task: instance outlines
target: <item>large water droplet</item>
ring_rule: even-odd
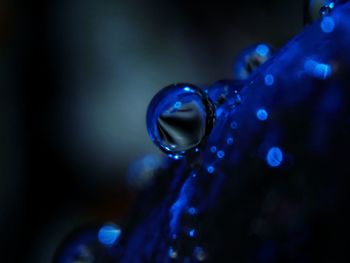
[[[249,78],[256,70],[258,68],[270,58],[273,54],[273,50],[269,45],[265,44],[259,44],[248,48],[243,51],[238,57],[235,63],[234,68],[234,74],[237,79],[243,80]]]
[[[214,105],[203,91],[195,86],[190,84],[175,84],[167,87],[162,90],[154,97],[149,106],[147,114],[147,124],[148,132],[153,142],[162,150],[172,157],[179,158],[200,145],[209,134],[213,126],[214,118]]]

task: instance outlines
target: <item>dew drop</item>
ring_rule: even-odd
[[[212,174],[213,172],[214,174],[215,168],[212,166],[208,166],[207,169],[208,173]]]
[[[196,149],[210,133],[215,119],[214,106],[212,102],[202,90],[191,84],[175,84],[167,87],[160,91],[152,100],[148,108],[147,117],[147,129],[152,141],[162,150],[172,158],[179,159],[191,150]]]
[[[217,149],[216,146],[212,146],[210,149],[211,152],[214,153],[218,150]]]
[[[283,154],[282,150],[278,147],[273,147],[269,149],[266,158],[266,160],[269,166],[273,167],[277,167],[280,166],[283,160]]]
[[[217,152],[217,156],[220,160],[221,159],[225,156],[225,152],[221,150]]]
[[[258,110],[257,110],[256,114],[257,118],[261,121],[266,121],[268,118],[268,112],[264,109],[260,109]]]
[[[102,226],[99,231],[98,234],[98,239],[101,244],[106,246],[110,246],[116,243],[116,242],[119,238],[121,234],[121,230],[117,225],[113,224],[107,224],[103,226]]]

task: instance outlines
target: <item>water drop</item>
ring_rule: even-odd
[[[217,149],[216,146],[212,146],[210,149],[211,152],[214,153],[218,150]]]
[[[238,57],[235,63],[234,68],[234,74],[237,79],[242,80],[249,78],[253,73],[273,55],[273,50],[269,45],[265,44],[259,44],[248,48],[243,51]]]
[[[149,106],[147,114],[147,127],[149,135],[154,143],[162,150],[174,159],[179,159],[191,150],[199,146],[210,133],[214,122],[214,105],[204,92],[195,86],[190,84],[175,84],[167,87],[160,91],[152,100]]]
[[[217,152],[217,156],[220,160],[221,159],[225,156],[225,152],[221,150]]]
[[[267,162],[269,166],[274,167],[279,167],[283,160],[283,154],[282,150],[278,147],[273,147],[271,148],[270,148],[267,154],[266,159]]]
[[[212,174],[213,172],[214,174],[215,168],[212,166],[208,166],[207,169],[208,173]]]
[[[266,110],[264,109],[259,109],[256,113],[257,118],[262,121],[264,121],[268,119],[268,114]]]
[[[107,224],[103,226],[102,226],[99,231],[98,234],[98,239],[102,245],[109,246],[110,246],[116,243],[116,242],[119,238],[121,234],[121,229],[117,226],[114,224]]]

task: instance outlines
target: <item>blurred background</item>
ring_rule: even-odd
[[[225,2],[220,0],[210,3],[179,0],[160,1],[76,0],[27,1],[21,0],[0,0],[0,204],[1,262],[50,262],[55,249],[65,236],[78,226],[93,221],[123,221],[140,189],[127,180],[129,163],[147,154],[161,155],[148,138],[145,122],[145,116],[148,104],[155,93],[163,87],[174,82],[188,82],[200,85],[208,85],[219,79],[232,77],[233,63],[240,51],[252,44],[266,42],[277,49],[303,29],[303,1],[258,0]]]

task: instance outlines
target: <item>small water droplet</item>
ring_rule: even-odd
[[[111,246],[116,243],[116,242],[119,238],[121,234],[121,230],[117,225],[113,224],[107,224],[103,226],[102,226],[99,231],[98,234],[98,239],[101,244],[107,246]]]
[[[220,160],[221,159],[225,156],[225,152],[221,150],[217,152],[217,156]]]
[[[255,45],[244,50],[238,57],[235,63],[234,68],[234,74],[236,78],[240,80],[244,80],[248,78],[263,64],[273,55],[273,49],[268,45],[263,43],[261,44]]]
[[[257,110],[256,114],[257,118],[261,121],[266,121],[268,118],[268,112],[264,109],[260,109],[258,110]]]
[[[207,169],[208,173],[212,174],[213,172],[214,174],[215,168],[212,166],[208,166]]]
[[[273,167],[277,167],[280,166],[283,160],[283,154],[282,150],[278,147],[273,147],[269,149],[266,158],[266,160],[269,166]]]
[[[185,155],[189,151],[197,148],[210,133],[214,122],[214,105],[203,91],[195,86],[190,84],[177,84],[168,86],[162,90],[154,97],[149,106],[147,114],[147,124],[148,132],[153,142],[162,150],[168,154],[171,158],[178,159]]]

